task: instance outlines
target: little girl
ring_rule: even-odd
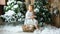
[[[25,19],[24,25],[34,25],[37,30],[38,28],[38,22],[35,18],[36,16],[34,14],[34,6],[33,5],[29,5],[28,8],[28,10],[26,14]]]

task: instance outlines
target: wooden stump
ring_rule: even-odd
[[[53,25],[57,27],[60,27],[59,16],[59,15],[55,16],[52,17]]]

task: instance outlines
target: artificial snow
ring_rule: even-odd
[[[22,26],[4,26],[3,31],[6,30],[4,31],[15,32],[23,32]]]
[[[34,12],[39,12],[39,10],[40,9],[36,8],[35,7]]]
[[[14,9],[19,7],[18,6],[17,4],[13,6]]]
[[[3,15],[7,16],[11,16],[17,14],[12,10],[10,10],[4,13],[6,14]]]
[[[60,34],[60,28],[57,28],[52,26],[48,26],[46,27],[40,27],[40,29],[37,29],[33,32],[31,33],[38,34]],[[3,31],[6,30],[4,31],[15,32],[23,32],[22,26],[3,26],[5,27],[1,28],[0,29],[3,29]]]
[[[60,28],[57,28],[52,26],[48,26],[41,29],[37,30],[34,31],[34,34],[60,34]]]

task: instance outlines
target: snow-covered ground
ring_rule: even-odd
[[[7,26],[0,26],[0,34],[60,34],[60,28],[55,28],[57,27],[51,26],[49,25],[44,27],[40,27],[39,31],[38,29],[33,32],[23,32],[22,27],[21,25],[15,26],[9,26],[5,25]]]
[[[35,29],[34,34],[60,34],[60,28],[57,28],[53,26],[48,25],[45,27],[43,27],[38,30],[36,30]]]
[[[0,31],[0,34],[34,34],[30,32],[29,33],[27,32],[21,32],[15,33],[17,32],[12,32]]]
[[[23,32],[22,27],[23,26],[11,26],[5,25],[7,26],[0,26],[0,30],[8,31],[11,32]]]
[[[33,32],[23,32],[22,27],[21,25],[15,26],[10,26],[4,25],[6,26],[0,26],[0,34],[33,34]]]

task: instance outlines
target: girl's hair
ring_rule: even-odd
[[[32,9],[34,9],[34,5],[31,4],[27,7],[32,6]]]

